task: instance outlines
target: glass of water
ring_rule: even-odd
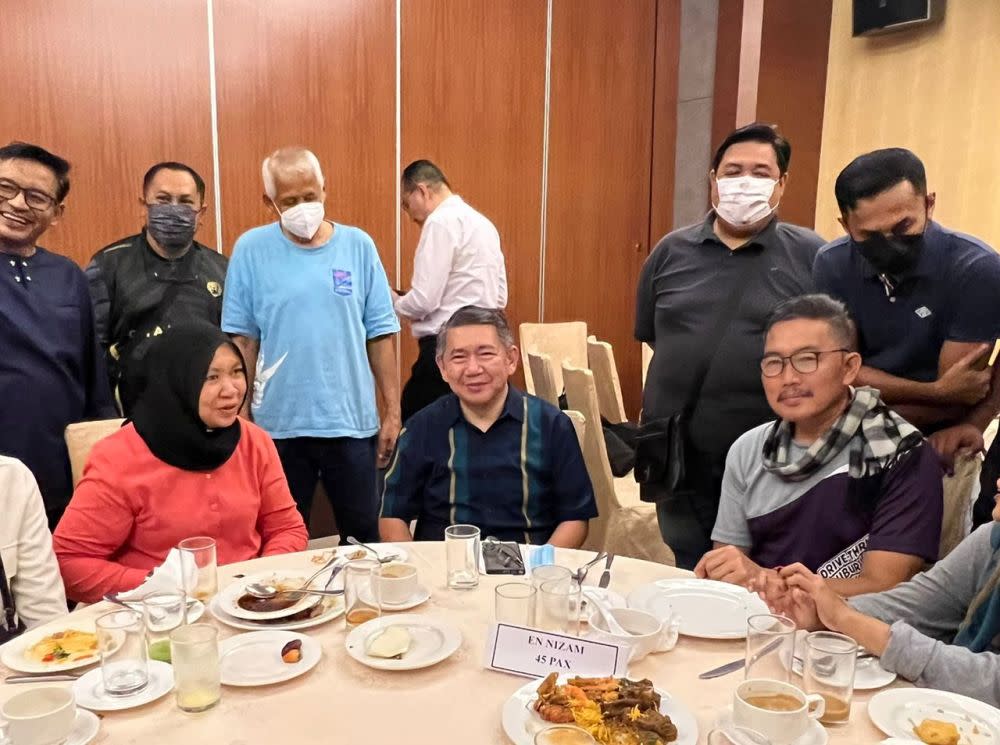
[[[169,636],[171,631],[187,623],[187,602],[184,592],[159,592],[146,596],[142,602],[149,658],[155,660],[169,663],[171,661]]]
[[[145,688],[149,680],[148,657],[143,616],[134,610],[123,609],[109,612],[99,617],[96,622],[96,631],[104,689],[110,696],[128,696]]]
[[[745,679],[766,679],[790,682],[790,675],[794,656],[796,625],[792,620],[784,616],[768,614],[761,614],[748,617],[745,653]]]
[[[204,711],[216,705],[221,698],[220,666],[217,628],[206,624],[191,624],[174,629],[170,634],[171,655],[175,682],[176,701],[179,708],[189,712]]]
[[[537,628],[543,630],[578,636],[580,629],[580,614],[581,586],[574,578],[567,582],[561,579],[544,581],[539,588],[538,603],[536,612]]]
[[[184,588],[189,597],[208,602],[217,592],[217,556],[216,543],[213,538],[202,536],[182,540],[177,546],[181,554],[181,562],[183,573]],[[189,585],[191,575],[195,577],[193,586]]]
[[[495,618],[497,622],[516,625],[524,627],[533,627],[535,623],[537,589],[531,584],[520,582],[511,582],[498,585],[495,589]]]
[[[447,564],[447,584],[450,589],[473,589],[479,585],[480,529],[472,525],[455,525],[445,528],[445,541]]]

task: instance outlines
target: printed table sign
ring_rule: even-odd
[[[487,637],[484,662],[486,668],[528,677],[543,677],[554,671],[570,675],[580,675],[597,677],[626,675],[630,651],[626,646],[508,624],[492,624]]]

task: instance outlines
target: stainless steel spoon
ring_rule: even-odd
[[[363,548],[371,552],[380,563],[388,563],[396,560],[399,558],[399,554],[393,554],[385,556],[380,556],[376,550],[370,546],[359,541],[352,536],[347,537],[347,543]]]
[[[305,594],[308,590],[309,594],[342,594],[337,591],[309,591],[309,587],[315,579],[337,561],[339,557],[335,555],[297,589],[282,591],[273,585],[264,583],[250,583],[245,586],[246,591],[255,597],[262,599],[270,599],[280,594]],[[330,579],[343,568],[342,564],[336,567]]]

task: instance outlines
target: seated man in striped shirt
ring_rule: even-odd
[[[383,541],[442,540],[445,527],[454,524],[474,524],[487,536],[533,544],[549,543],[561,547],[578,548],[587,537],[588,519],[598,516],[594,495],[572,422],[555,407],[508,384],[520,358],[503,311],[468,306],[457,311],[438,333],[437,364],[452,392],[412,416],[401,433],[386,479],[379,524]],[[418,522],[413,536],[409,527],[414,518]]]

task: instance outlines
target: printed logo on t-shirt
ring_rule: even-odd
[[[351,271],[332,269],[333,283],[333,289],[336,294],[343,296],[352,296],[352,286]]]
[[[274,364],[269,367],[266,365],[263,353],[259,354],[257,365],[257,373],[254,380],[253,387],[253,393],[251,401],[251,407],[255,409],[261,405],[266,388],[268,383],[282,365],[289,353],[285,352]]]
[[[932,311],[925,306],[921,306],[914,311],[916,315],[922,319],[926,318],[932,315]]]
[[[847,547],[835,556],[819,567],[816,573],[826,579],[847,579],[860,576],[862,568],[862,559],[869,542],[869,535],[866,534],[855,543]]]

